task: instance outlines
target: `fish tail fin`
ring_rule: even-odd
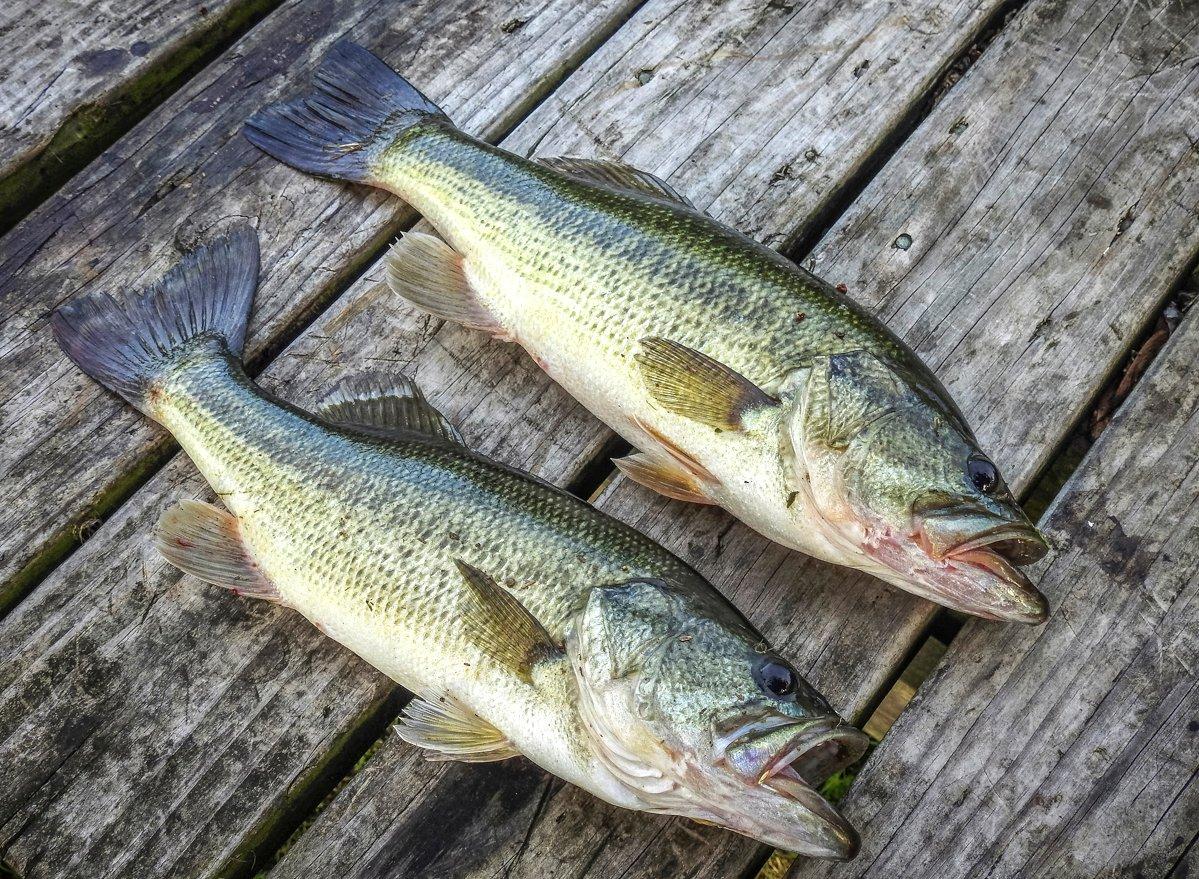
[[[243,131],[248,140],[266,153],[296,169],[323,177],[370,183],[374,182],[373,164],[381,147],[394,140],[399,133],[431,117],[446,119],[443,111],[369,50],[354,43],[342,40],[332,47],[314,74],[315,91],[307,95],[268,106],[255,113],[245,124]]]
[[[242,354],[250,306],[257,286],[260,253],[254,230],[243,227],[193,252],[149,288],[118,298],[104,291],[93,291],[58,308],[51,317],[52,332],[61,349],[81,370],[148,415],[152,385],[176,357],[206,344],[239,358]]]

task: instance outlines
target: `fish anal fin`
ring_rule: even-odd
[[[441,413],[428,402],[414,381],[403,375],[366,372],[344,378],[329,391],[318,405],[317,412],[325,419],[369,434],[387,437],[416,433],[464,445],[461,434]]]
[[[532,682],[532,669],[537,663],[560,649],[539,621],[512,595],[487,574],[460,560],[454,560],[467,586],[461,609],[464,628],[468,635],[483,652],[526,682]]]
[[[539,158],[538,162],[563,174],[584,181],[679,203],[698,212],[698,208],[686,197],[680,193],[671,185],[655,175],[615,160],[581,158],[566,156]]]
[[[461,255],[435,235],[415,231],[404,234],[390,249],[386,257],[388,284],[393,291],[422,310],[442,319],[500,336],[506,336],[506,330],[488,311],[469,281]]]
[[[691,472],[677,465],[660,463],[644,453],[635,453],[612,461],[623,475],[628,478],[669,498],[687,502],[709,505],[714,503],[703,492],[701,483]]]
[[[168,508],[160,517],[154,533],[155,545],[167,561],[181,570],[205,582],[228,589],[237,594],[282,603],[281,595],[250,554],[243,541],[237,519],[230,513],[214,505],[194,500],[182,500]]]
[[[650,396],[666,410],[719,430],[738,430],[743,427],[745,416],[752,411],[776,405],[775,401],[754,384],[727,366],[687,346],[663,338],[652,337],[641,340],[640,350],[635,357]]]
[[[502,732],[479,716],[463,703],[449,695],[414,697],[403,710],[394,728],[403,741],[426,750],[428,759],[437,761],[490,762],[517,756],[519,752]]]

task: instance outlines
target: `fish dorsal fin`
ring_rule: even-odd
[[[389,437],[419,434],[463,445],[462,436],[453,425],[426,400],[416,384],[405,376],[368,372],[345,377],[327,393],[318,406],[318,414],[327,420],[371,435]]]
[[[390,249],[385,259],[389,287],[396,293],[422,310],[436,317],[499,336],[506,336],[505,330],[486,308],[466,276],[462,256],[437,236],[413,231],[404,234]]]
[[[693,503],[709,505],[713,503],[703,492],[703,487],[698,478],[678,464],[672,463],[662,463],[643,453],[635,453],[612,461],[623,475],[628,478],[669,498]]]
[[[505,735],[458,700],[448,695],[414,698],[403,710],[394,728],[403,741],[428,751],[428,759],[437,761],[493,762],[520,754]]]
[[[720,430],[738,430],[744,426],[744,417],[751,411],[776,405],[775,401],[755,385],[727,366],[695,350],[666,339],[652,337],[641,340],[641,349],[635,356],[650,395],[656,402],[669,411]]]
[[[154,534],[155,545],[169,563],[202,581],[228,589],[235,593],[281,603],[281,596],[245,547],[237,520],[232,514],[214,505],[194,500],[182,500],[165,510],[158,522]]]
[[[564,156],[537,159],[540,163],[563,174],[588,183],[594,183],[679,203],[698,212],[698,208],[672,186],[655,175],[614,160],[591,159]]]
[[[539,621],[510,593],[503,589],[491,576],[457,559],[456,564],[466,583],[467,589],[461,607],[464,628],[467,634],[483,652],[527,682],[532,681],[532,668],[539,661],[558,651],[558,647]]]

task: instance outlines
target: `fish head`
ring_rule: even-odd
[[[816,857],[847,859],[855,856],[859,841],[853,828],[816,789],[828,776],[861,757],[869,743],[865,735],[842,720],[786,660],[766,648],[761,638],[731,607],[713,601],[711,608],[659,581],[643,580],[595,590],[567,638],[567,650],[578,683],[580,712],[593,754],[645,810],[686,816],[730,829],[778,847]]]
[[[805,486],[825,525],[849,551],[866,557],[861,567],[888,581],[950,607],[987,618],[1038,623],[1047,617],[1047,602],[1020,567],[1037,561],[1048,551],[1048,544],[1016,501],[995,464],[984,453],[946,392],[931,375],[914,376],[862,351],[830,358],[814,369],[802,404],[795,407],[788,437],[792,453],[802,457],[807,475]]]

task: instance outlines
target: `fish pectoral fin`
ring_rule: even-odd
[[[679,203],[698,212],[700,211],[690,200],[657,176],[618,161],[561,156],[537,159],[539,163],[563,174],[588,183],[599,184],[643,195],[648,195]]]
[[[452,696],[443,695],[432,697],[414,698],[403,710],[394,728],[401,740],[430,752],[426,756],[431,760],[474,762],[493,762],[520,755],[518,751],[502,732]]]
[[[391,437],[415,433],[459,444],[465,444],[458,430],[426,400],[419,388],[412,380],[402,375],[367,372],[343,378],[329,391],[318,405],[317,413],[326,420],[373,435]]]
[[[499,336],[506,336],[506,331],[485,307],[466,276],[462,256],[437,236],[419,232],[407,232],[391,247],[386,257],[388,284],[393,291],[422,310],[440,318]]]
[[[560,648],[541,624],[511,593],[504,589],[490,576],[460,560],[454,560],[468,587],[463,598],[461,610],[465,633],[482,651],[526,682],[532,682],[532,667],[542,660],[560,652]]]
[[[230,513],[214,505],[194,500],[182,500],[168,508],[159,519],[154,534],[155,545],[167,561],[184,572],[208,583],[245,595],[282,604],[281,595],[249,553],[243,541],[237,519]]]
[[[740,430],[743,426],[745,416],[751,411],[776,405],[776,401],[751,382],[727,366],[691,348],[666,339],[652,337],[641,340],[639,352],[635,356],[650,396],[662,407],[676,414],[721,430]]]
[[[714,503],[703,492],[703,488],[698,478],[681,466],[657,462],[651,456],[641,453],[635,453],[612,461],[622,474],[628,478],[669,498],[699,504],[710,505]]]

